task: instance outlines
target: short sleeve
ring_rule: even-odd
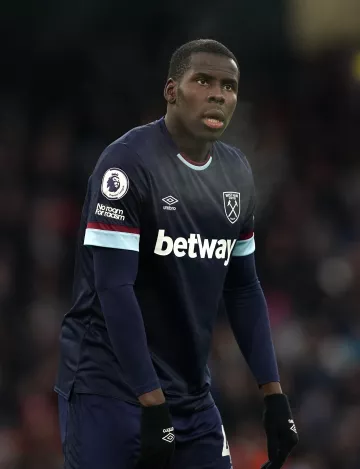
[[[248,200],[245,217],[241,227],[238,239],[234,247],[232,255],[233,257],[237,257],[246,256],[255,252],[254,224],[255,208],[256,202],[255,189],[253,179],[251,174],[251,179],[249,187],[249,193]]]
[[[146,172],[137,154],[129,149],[124,143],[116,142],[105,149],[98,162],[90,179],[90,199],[84,241],[84,245],[135,251],[139,251],[140,237],[140,218],[143,200],[146,195],[147,185]]]

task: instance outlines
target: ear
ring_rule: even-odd
[[[164,90],[164,96],[166,101],[170,104],[174,104],[176,101],[176,93],[177,91],[176,86],[176,82],[171,78],[169,78],[166,83]]]

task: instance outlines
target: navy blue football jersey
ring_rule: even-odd
[[[166,398],[171,402],[190,403],[196,408],[211,400],[210,387],[210,375],[207,365],[213,327],[222,297],[225,279],[232,257],[249,255],[254,252],[255,246],[253,229],[254,211],[254,184],[249,164],[240,150],[220,142],[214,142],[206,162],[199,164],[190,161],[180,154],[165,126],[163,119],[144,126],[135,128],[107,147],[101,156],[90,178],[82,214],[74,283],[74,297],[72,309],[64,317],[61,334],[60,364],[56,390],[67,398],[72,390],[115,397],[132,402],[138,402],[123,378],[119,364],[112,348],[94,282],[93,246],[139,252],[138,272],[134,288],[141,309],[147,337],[149,352]]]

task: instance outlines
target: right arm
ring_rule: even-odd
[[[117,143],[107,148],[101,157],[91,178],[91,200],[84,242],[93,251],[95,289],[98,295],[112,347],[121,369],[125,381],[143,406],[159,405],[166,402],[149,353],[143,319],[133,286],[137,275],[140,238],[140,217],[143,201],[147,194],[147,176],[138,159],[125,145]],[[119,215],[114,217],[109,215]]]
[[[93,252],[96,290],[100,301],[112,347],[118,360],[124,379],[131,388],[142,405],[147,406],[162,404],[165,400],[148,349],[145,330],[141,312],[133,287],[137,272],[138,252],[123,250],[117,250],[101,247],[94,247]]]

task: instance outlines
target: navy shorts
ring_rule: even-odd
[[[132,469],[139,455],[140,443],[140,407],[115,399],[94,395],[73,393],[69,401],[59,395],[59,418],[62,444],[65,462],[64,469]],[[175,431],[176,447],[171,469],[232,469],[230,454],[218,408],[214,405],[210,408],[185,416],[173,416],[173,424]]]

